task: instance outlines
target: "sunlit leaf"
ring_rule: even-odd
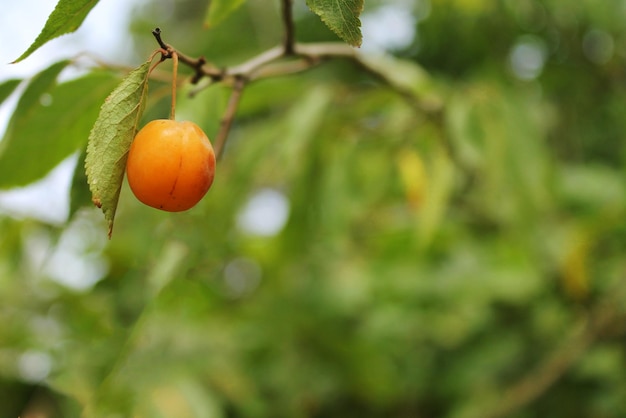
[[[324,23],[344,41],[353,46],[359,47],[362,43],[361,24],[359,17],[363,9],[364,4],[363,0],[307,0],[307,4],[312,11],[319,16]]]
[[[128,75],[113,91],[107,98],[104,103],[89,136],[85,166],[87,176],[94,204],[102,209],[109,226],[109,236],[111,236],[114,218],[124,175],[128,151],[135,133],[145,105],[145,99],[147,92],[150,61],[147,61]]]
[[[238,9],[246,0],[214,0],[210,2],[208,10],[205,18],[204,25],[208,28],[215,26],[221,22],[225,19],[232,13]]]
[[[428,73],[419,65],[412,61],[396,58],[390,55],[369,55],[363,54],[360,59],[367,67],[371,71],[380,75],[395,89],[419,100],[422,106],[430,110],[437,110],[443,106],[443,100],[441,96]]]
[[[18,79],[11,79],[5,81],[1,84],[0,85],[0,104],[2,104],[11,94],[19,84],[22,81]]]
[[[594,237],[590,233],[579,228],[569,232],[568,240],[564,244],[563,255],[560,267],[560,276],[565,293],[570,297],[576,300],[583,300],[588,296],[590,287],[589,266],[590,255],[594,242]]]
[[[437,148],[432,157],[432,161],[427,180],[428,184],[426,192],[426,196],[418,219],[419,225],[418,232],[421,245],[426,246],[430,243],[443,222],[454,187],[455,167],[447,154],[443,148]]]
[[[27,50],[18,58],[13,62],[16,63],[24,59],[44,44],[49,41],[62,35],[76,31],[91,10],[98,2],[98,0],[59,0],[55,8],[49,17],[41,32]]]
[[[426,170],[422,159],[418,153],[411,149],[405,149],[399,155],[397,161],[398,170],[405,190],[407,201],[412,208],[419,209],[426,196],[426,192],[428,185]]]
[[[91,126],[96,117],[101,102],[114,85],[117,77],[107,72],[98,72],[55,86],[53,85],[54,79],[50,78],[49,88],[31,98],[40,97],[18,113],[15,113],[12,128],[7,132],[5,149],[0,156],[0,187],[12,187],[25,185],[41,178],[64,159],[78,149],[87,140]],[[32,153],[37,151],[36,158]]]

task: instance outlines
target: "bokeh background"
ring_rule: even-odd
[[[6,417],[216,417],[623,418],[626,414],[626,128],[626,5],[623,1],[367,0],[362,17],[364,40],[361,53],[380,58],[388,72],[416,84],[409,99],[348,60],[331,61],[302,73],[255,82],[246,88],[213,189],[195,209],[174,215],[142,206],[124,186],[112,240],[107,240],[104,219],[72,177],[82,163],[79,150],[37,184],[0,191],[0,409]],[[120,74],[144,61],[156,45],[149,31],[159,25],[166,41],[191,56],[203,55],[218,66],[236,65],[282,41],[279,2],[252,0],[215,28],[203,28],[207,1],[115,1],[99,3],[78,32],[53,41],[22,63],[0,67],[0,80],[32,76],[58,59],[89,53],[62,74],[61,82],[89,73],[96,59]],[[54,5],[43,0],[8,3],[0,25],[3,63],[14,60],[34,39]],[[230,87],[217,85],[189,97],[190,85],[179,89],[177,118],[193,120],[214,138]],[[293,5],[298,42],[338,40],[299,0]],[[166,62],[152,81],[145,120],[168,117],[170,87],[160,80],[171,68]],[[18,100],[22,85],[0,108],[4,127]]]

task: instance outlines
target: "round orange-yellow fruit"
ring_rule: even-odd
[[[216,162],[214,150],[205,133],[194,122],[160,119],[149,122],[137,133],[130,147],[126,168],[127,178],[131,189],[138,200],[147,205],[159,209],[172,212],[184,211],[193,207],[203,198],[213,182]]]

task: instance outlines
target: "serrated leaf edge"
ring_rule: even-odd
[[[85,163],[84,165],[90,191],[92,194],[92,202],[102,210],[108,225],[108,235],[111,239],[113,228],[115,215],[123,181],[124,171],[120,177],[118,183],[112,197],[113,201],[111,207],[107,207],[103,204],[101,187],[98,183],[100,173],[94,173],[90,161],[95,150],[94,142],[97,128],[104,122],[102,117],[104,109],[114,105],[111,101],[114,96],[126,86],[135,74],[140,71],[145,71],[144,80],[139,84],[138,89],[134,89],[128,94],[122,97],[127,98],[133,94],[139,89],[141,90],[139,102],[123,117],[117,122],[120,123],[135,112],[134,121],[129,133],[123,133],[127,138],[131,138],[128,142],[129,146],[137,130],[138,125],[145,107],[145,99],[148,88],[148,79],[149,73],[148,68],[152,60],[152,58],[129,73],[122,81],[109,95],[105,100],[101,108],[97,119],[90,133],[86,153]],[[129,151],[127,150],[114,162],[114,166],[120,164],[124,165]],[[113,139],[118,138],[120,134],[119,129]],[[121,100],[116,101],[118,104]]]

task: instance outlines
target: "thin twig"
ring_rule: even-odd
[[[214,146],[217,159],[220,160],[224,152],[227,139],[244,89],[246,84],[246,79],[242,78],[237,78],[234,83],[232,91],[225,111],[220,123],[220,127],[216,137]]]
[[[294,51],[295,37],[295,32],[293,19],[292,12],[293,0],[282,0],[282,16],[285,30],[283,47],[284,55],[288,56],[293,55]]]
[[[302,58],[296,60],[271,63],[259,69],[253,74],[251,76],[249,80],[251,81],[298,73],[310,68],[311,68],[311,61],[306,59]]]
[[[152,31],[152,33],[160,47],[165,50],[167,51],[169,47],[162,39],[161,34],[161,29],[158,27]]]
[[[178,62],[178,55],[175,51],[172,54],[173,65],[172,76],[172,95],[171,99],[170,118],[171,120],[175,120],[176,97],[177,89],[177,84]]]
[[[196,73],[192,79],[192,84],[197,83],[202,78],[206,76],[215,79],[222,79],[222,71],[212,66],[206,66],[207,62],[204,56],[194,59],[175,49],[170,45],[164,42],[161,35],[162,34],[161,29],[157,27],[152,32],[152,33],[160,47],[165,51],[162,54],[162,60],[169,58],[172,58],[173,54],[176,53],[178,60],[188,66],[195,70]]]
[[[277,46],[266,51],[237,66],[228,69],[224,72],[224,76],[227,77],[250,78],[253,73],[264,66],[283,58],[283,47]]]
[[[621,324],[624,320],[624,315],[619,308],[619,302],[624,296],[624,286],[621,286],[613,292],[591,312],[587,316],[581,326],[577,327],[570,336],[531,371],[504,391],[503,395],[493,407],[484,409],[474,418],[504,418],[536,400],[558,381],[567,371],[571,369],[588,350],[603,334],[606,330],[617,324]]]

